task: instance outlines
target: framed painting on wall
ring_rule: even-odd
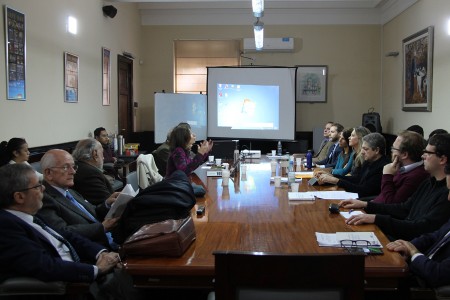
[[[325,65],[318,65],[316,66],[297,66],[297,83],[296,81],[297,97],[296,102],[323,103],[327,101],[327,79],[328,67]]]
[[[110,50],[104,47],[102,49],[102,99],[102,104],[105,106],[110,105],[110,75],[111,77],[110,70],[111,70],[110,65],[111,65],[110,58]]]
[[[76,103],[78,102],[78,88],[79,66],[79,59],[77,55],[72,54],[68,52],[64,52],[64,91],[65,95],[64,100],[65,102]]]
[[[405,111],[432,111],[432,80],[433,58],[433,36],[434,28],[431,26],[408,37],[403,40],[403,90],[402,109]]]
[[[5,6],[5,27],[6,59],[6,72],[7,94],[7,99],[14,100],[26,100],[26,40],[25,15],[9,7]]]

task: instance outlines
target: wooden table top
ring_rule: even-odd
[[[214,257],[212,253],[216,250],[230,250],[284,253],[333,253],[346,251],[341,248],[319,247],[316,240],[315,232],[332,233],[343,231],[374,231],[384,247],[389,242],[385,235],[374,225],[351,226],[345,224],[343,217],[338,214],[330,214],[328,210],[329,204],[338,200],[287,201],[288,186],[284,183],[281,188],[275,188],[270,179],[272,175],[269,162],[263,160],[259,163],[247,164],[247,174],[238,173],[228,187],[222,186],[222,179],[217,177],[206,177],[206,171],[200,168],[191,177],[194,182],[205,185],[207,192],[205,197],[197,199],[197,204],[192,211],[197,237],[195,241],[181,258],[127,257],[126,268],[131,275],[143,276],[214,276]],[[404,277],[408,266],[399,254],[391,252],[384,248],[384,255],[366,256],[365,277]],[[322,187],[309,186],[304,178],[300,185],[300,191],[315,190],[336,190],[335,186]],[[198,217],[195,212],[197,205],[205,205],[206,211],[204,215]]]

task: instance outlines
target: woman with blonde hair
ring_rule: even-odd
[[[359,172],[361,167],[364,162],[364,158],[362,157],[361,152],[362,140],[364,136],[371,133],[370,130],[363,126],[359,126],[354,128],[349,138],[349,146],[352,147],[354,156],[353,163],[351,171],[351,175],[357,175]]]

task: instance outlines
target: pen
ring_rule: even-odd
[[[355,210],[352,209],[350,209],[348,213],[349,215]]]

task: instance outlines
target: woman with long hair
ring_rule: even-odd
[[[3,140],[0,144],[0,167],[7,164],[24,163],[28,164],[28,161],[30,153],[28,149],[28,144],[24,138],[11,138],[8,142]],[[43,175],[36,171],[36,173],[41,180]]]
[[[170,155],[167,164],[166,177],[168,176],[177,170],[181,170],[188,175],[203,163],[208,158],[208,154],[211,150],[213,145],[212,141],[202,141],[198,147],[196,155],[192,158],[190,156],[190,150],[195,141],[196,137],[194,133],[186,126],[181,126],[179,125],[172,130],[169,143],[170,149]]]

